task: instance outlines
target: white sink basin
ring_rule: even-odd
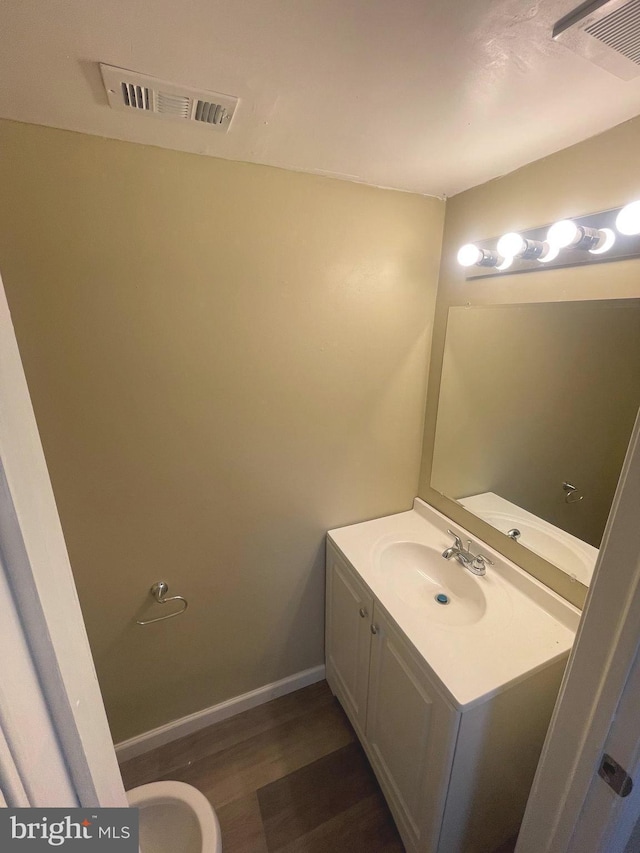
[[[447,690],[450,699],[457,708],[465,709],[566,654],[573,642],[580,615],[579,610],[488,546],[477,540],[420,499],[415,499],[414,510],[330,531],[329,537],[350,563],[377,600],[399,626]],[[451,526],[464,541],[471,539],[471,552],[485,554],[495,565],[488,564],[485,576],[475,576],[454,558],[446,560],[441,553],[454,543],[447,531]],[[448,603],[438,603],[437,594],[446,595]]]
[[[387,588],[391,588],[407,605],[414,609],[426,608],[427,618],[449,625],[465,625],[478,621],[486,613],[486,601],[483,589],[477,578],[455,560],[447,561],[438,550],[416,542],[405,541],[392,543],[382,548],[377,557],[376,569],[382,576]]]

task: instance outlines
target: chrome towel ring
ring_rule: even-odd
[[[578,503],[584,499],[584,495],[578,494],[578,488],[574,485],[566,481],[562,483],[562,487],[565,493],[565,503],[569,504]]]
[[[150,589],[150,594],[158,604],[163,605],[173,601],[179,601],[183,603],[182,609],[152,619],[144,620],[136,620],[138,625],[146,625],[165,620],[178,616],[185,612],[188,606],[187,600],[181,596],[176,596],[166,597],[169,589],[167,582],[161,581],[155,583]]]

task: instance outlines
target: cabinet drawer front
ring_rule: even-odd
[[[327,599],[326,622],[326,652],[327,676],[337,689],[340,697],[355,726],[364,732],[366,715],[370,645],[372,636],[370,630],[373,608],[373,598],[345,561],[341,559],[329,545],[327,549]]]

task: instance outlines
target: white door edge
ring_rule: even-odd
[[[82,806],[123,807],[127,805],[60,523],[4,290],[0,280],[0,457],[4,471],[2,514],[2,538],[5,568],[24,630],[29,639],[32,660],[41,675],[42,687],[75,788],[78,800]]]

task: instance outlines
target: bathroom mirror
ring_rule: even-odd
[[[588,586],[640,401],[640,299],[607,300],[456,307],[449,308],[430,486],[586,585]]]

